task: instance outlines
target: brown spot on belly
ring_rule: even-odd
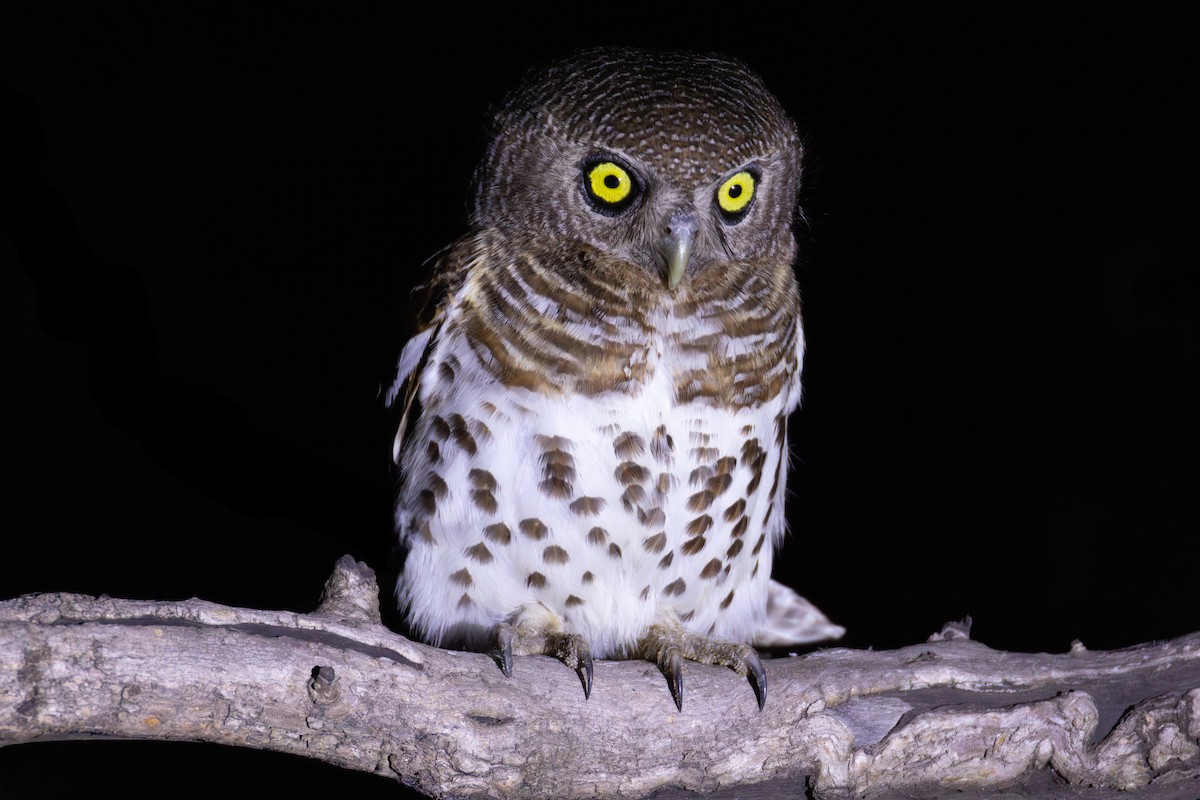
[[[548,564],[565,564],[570,560],[569,555],[565,549],[557,545],[552,545],[545,548],[543,552],[543,561]]]
[[[483,533],[486,538],[495,543],[507,545],[511,539],[511,533],[509,528],[503,523],[498,522],[487,526],[483,529]]]
[[[613,443],[614,452],[618,458],[625,460],[631,459],[643,453],[645,449],[645,440],[640,435],[630,432],[624,432],[617,437]]]
[[[432,534],[430,525],[428,519],[423,519],[419,523],[412,526],[410,534],[428,544],[435,544],[435,539]]]
[[[573,444],[571,440],[563,436],[539,434],[535,436],[535,442],[542,452],[557,451],[569,452],[573,448]]]
[[[647,552],[655,554],[659,553],[664,549],[666,542],[666,533],[662,531],[643,540],[642,546]]]
[[[467,425],[468,429],[472,435],[477,441],[488,442],[492,440],[492,435],[488,426],[481,421],[474,418],[467,418]]]
[[[548,527],[541,521],[535,518],[527,518],[519,522],[519,530],[526,536],[536,541],[542,540],[548,535],[549,531]]]
[[[681,595],[686,589],[686,583],[682,578],[678,578],[663,588],[662,595],[665,597]]]
[[[740,538],[746,531],[749,523],[748,519],[744,514],[735,524],[730,534],[732,538]]]
[[[466,549],[465,554],[469,557],[483,564],[490,563],[493,559],[493,555],[484,543],[480,542]]]
[[[630,461],[626,461],[619,464],[614,473],[614,476],[619,483],[624,486],[630,486],[646,482],[650,476],[649,470],[635,462]]]
[[[570,497],[574,488],[571,483],[556,477],[552,477],[544,480],[539,483],[539,489],[547,496],[558,499],[565,499]]]
[[[439,500],[443,499],[448,494],[448,487],[445,481],[436,473],[431,472],[427,477],[426,487],[434,493],[435,497]]]
[[[498,487],[497,481],[490,471],[475,468],[470,470],[468,474],[468,479],[474,488],[491,492],[495,492]]]
[[[465,418],[458,414],[451,414],[447,419],[450,435],[456,445],[469,455],[476,455],[478,449],[476,440],[469,430]]]
[[[626,511],[632,512],[639,508],[646,499],[646,491],[641,485],[635,484],[626,488],[621,497],[622,504]]]
[[[650,528],[658,527],[664,524],[666,519],[664,510],[658,506],[647,510],[638,509],[637,515],[640,523],[644,526]]]
[[[760,452],[751,463],[752,477],[746,488],[746,492],[748,496],[753,494],[761,483],[766,456],[766,452]]]
[[[570,503],[569,508],[572,512],[578,516],[594,516],[598,514],[605,508],[606,504],[605,500],[600,497],[580,497]]]
[[[565,491],[565,495],[557,494],[551,495],[561,497],[571,495],[571,485],[577,476],[573,456],[565,450],[550,450],[542,453],[540,460],[543,470],[543,483],[555,487],[556,491]],[[548,490],[542,489],[549,494]]]
[[[711,491],[703,490],[690,496],[686,506],[689,511],[696,512],[703,512],[708,510],[711,506],[714,499],[714,495]]]
[[[715,496],[719,496],[729,489],[732,482],[732,476],[727,473],[719,473],[707,480],[704,488]]]
[[[783,460],[781,454],[781,458],[777,461],[774,473],[773,483],[769,491],[770,496],[774,497],[778,489],[781,477]]]
[[[657,461],[661,463],[668,463],[673,459],[674,443],[673,439],[667,432],[665,425],[660,425],[655,431],[651,439],[650,448],[652,454]]]
[[[498,507],[497,501],[491,491],[480,489],[476,489],[471,492],[471,498],[476,507],[488,514],[495,514]]]

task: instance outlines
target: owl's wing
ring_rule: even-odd
[[[753,642],[754,646],[771,647],[804,644],[841,637],[845,632],[845,627],[834,624],[817,608],[789,587],[772,579],[768,585],[767,617],[756,631]]]
[[[407,341],[398,360],[396,377],[385,398],[385,405],[390,409],[398,409],[399,415],[392,451],[393,463],[398,467],[410,414],[417,403],[421,379],[430,350],[438,343],[441,330],[453,301],[454,289],[464,278],[472,261],[468,256],[475,241],[474,237],[467,236],[444,248],[425,262],[433,264],[430,280],[414,289],[414,294],[425,293],[418,313],[419,325],[418,332]]]
[[[388,408],[396,408],[398,401],[400,414],[392,449],[393,464],[399,465],[408,419],[418,393],[421,375],[431,344],[436,338],[435,334],[440,328],[440,317],[433,324],[429,325],[409,339],[403,348],[398,361],[396,378],[386,396],[385,403]]]

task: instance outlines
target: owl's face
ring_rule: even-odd
[[[474,223],[481,227],[582,241],[614,257],[654,272],[669,289],[721,262],[791,262],[795,246],[792,231],[800,173],[800,144],[794,125],[760,80],[741,64],[723,57],[617,49],[583,51],[570,59],[528,76],[496,114],[494,138],[478,175]]]

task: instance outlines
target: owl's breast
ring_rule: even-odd
[[[713,265],[703,275],[684,280],[674,292],[665,287],[655,265],[638,265],[617,259],[579,242],[557,242],[529,238],[505,240],[493,232],[482,232],[459,247],[460,282],[446,306],[446,318],[440,338],[442,346],[464,344],[481,375],[509,388],[551,395],[595,397],[609,393],[660,396],[667,380],[675,402],[731,408],[754,406],[796,388],[803,348],[796,283],[788,265],[743,263]]]

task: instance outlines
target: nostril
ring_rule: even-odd
[[[697,226],[697,219],[695,213],[688,211],[683,212],[675,212],[667,221],[665,228],[665,234],[668,236],[674,236],[694,232]]]

